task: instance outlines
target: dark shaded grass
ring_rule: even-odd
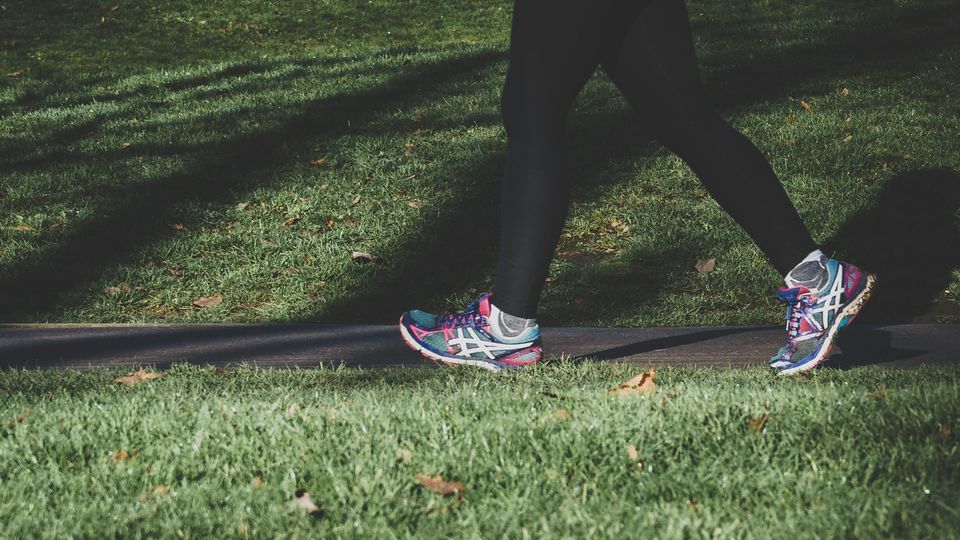
[[[378,49],[345,40],[342,50],[212,63],[208,59],[164,73],[146,65],[121,77],[131,64],[86,75],[79,63],[11,79],[2,101],[8,128],[0,139],[5,191],[0,318],[7,321],[321,320],[327,322],[392,322],[401,310],[414,306],[444,310],[490,286],[495,253],[497,189],[503,143],[496,106],[505,55],[503,18],[483,46],[418,48],[416,39]],[[738,9],[692,4],[691,13],[706,84],[718,107],[767,152],[818,240],[891,278],[872,309],[874,321],[953,320],[956,309],[956,258],[956,154],[950,140],[956,102],[948,94],[957,46],[949,30],[958,10],[951,3],[920,3],[901,6],[744,5]],[[630,115],[609,84],[598,78],[588,86],[572,119],[569,161],[578,177],[576,200],[544,298],[543,320],[548,324],[612,325],[769,323],[779,311],[768,296],[777,278],[742,233],[706,196],[687,169],[650,141],[641,119]],[[202,312],[189,307],[193,298],[218,292],[228,297],[223,308]],[[850,127],[836,121],[844,113],[858,118],[856,150],[836,147]],[[347,260],[352,249],[376,250],[381,263],[358,268]],[[717,255],[718,272],[698,277],[691,263]],[[235,203],[253,199],[266,209],[249,214],[230,213]],[[888,221],[889,204],[906,195],[912,203]],[[450,257],[450,246],[469,241],[470,257]],[[892,122],[903,129],[875,137],[867,130]],[[330,157],[332,173],[305,164],[323,155]],[[929,136],[921,139],[913,125],[919,109]],[[302,223],[291,229],[279,226],[300,208]],[[815,113],[803,116],[796,95],[813,102]],[[926,228],[923,235],[909,235],[892,223]],[[114,296],[102,292],[123,282],[132,290]],[[404,203],[415,197],[424,207],[414,216]],[[840,85],[854,90],[847,102],[834,95]],[[916,260],[923,261],[923,279],[910,279]],[[614,231],[606,224],[615,217],[631,226]],[[904,103],[902,111],[889,112],[882,100]],[[416,144],[411,156],[401,157],[405,143]],[[359,191],[365,197],[358,207],[348,203]],[[34,232],[12,231],[20,223],[30,224]],[[116,31],[116,47],[132,34]],[[932,110],[944,110],[942,121],[928,118]],[[319,193],[325,183],[336,196]],[[163,275],[167,267],[186,276]]]

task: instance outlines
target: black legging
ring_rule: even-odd
[[[651,129],[659,141],[685,161],[720,205],[746,230],[778,271],[785,274],[816,246],[762,152],[709,108],[700,82],[686,8],[682,0],[515,0],[508,71],[500,103],[508,142],[505,173],[503,178],[500,253],[492,301],[503,311],[518,316],[533,318],[550,262],[566,218],[569,201],[569,186],[564,159],[564,129],[568,112],[576,96],[599,64]]]

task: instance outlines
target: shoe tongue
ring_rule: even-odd
[[[479,314],[484,317],[489,317],[491,309],[490,295],[487,293],[482,296],[479,302],[478,308],[479,310]]]
[[[786,287],[781,287],[778,293],[778,298],[782,301],[790,304],[794,304],[798,302],[800,296],[807,294],[811,292],[809,288],[802,286],[790,288]]]

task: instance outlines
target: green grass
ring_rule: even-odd
[[[178,364],[164,378],[129,388],[112,383],[120,371],[0,371],[0,537],[260,537],[594,537],[844,537],[957,538],[960,527],[960,373],[956,368],[821,370],[809,377],[775,378],[765,369],[660,369],[654,396],[608,396],[606,390],[641,370],[627,365],[556,362],[520,373],[494,376],[479,370],[427,369],[362,370],[356,369],[260,370],[244,367],[221,370]],[[463,482],[462,501],[425,491],[414,478],[417,472]],[[309,518],[292,507],[295,491],[306,488],[323,513]],[[769,416],[760,431],[749,428],[749,420]],[[157,485],[170,487],[168,493],[153,493]],[[632,443],[638,457],[627,456]]]
[[[505,139],[497,105],[505,69],[511,7],[508,2],[184,2],[0,1],[0,322],[119,322],[304,321],[386,323],[411,306],[440,311],[456,307],[492,285],[496,253],[496,213]],[[691,2],[689,6],[703,78],[716,108],[765,152],[813,233],[828,249],[880,273],[885,284],[862,318],[869,321],[960,321],[960,240],[957,232],[960,108],[954,82],[960,78],[960,44],[954,37],[960,9],[944,0],[885,2],[767,1]],[[765,324],[779,321],[780,307],[771,296],[779,278],[741,230],[707,195],[685,164],[653,142],[608,81],[598,75],[588,84],[571,115],[569,163],[577,178],[570,216],[543,296],[541,321],[553,325],[628,325]],[[197,297],[223,294],[223,304],[203,310],[190,305]],[[469,258],[450,257],[450,246],[468,239],[474,246]],[[693,263],[716,257],[716,271],[699,275]],[[353,250],[376,254],[375,264],[355,264]]]

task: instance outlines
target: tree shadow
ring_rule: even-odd
[[[108,215],[93,219],[79,227],[60,243],[3,269],[0,285],[0,320],[15,321],[33,313],[45,313],[55,308],[61,294],[91,280],[141,246],[169,235],[169,212],[177,203],[190,200],[219,201],[229,197],[239,188],[260,183],[284,158],[291,146],[299,146],[352,132],[348,119],[359,125],[372,120],[378,113],[425,99],[430,99],[444,83],[475,77],[476,73],[503,59],[502,51],[484,49],[460,54],[448,59],[434,60],[407,66],[386,84],[351,93],[340,93],[310,104],[291,115],[280,127],[203,148],[204,160],[182,172],[141,185],[123,201],[123,206],[107,209]],[[166,147],[157,147],[156,152],[166,151]],[[430,88],[425,88],[425,81],[430,81]]]
[[[308,140],[312,143],[350,132],[342,127],[351,118],[358,125],[371,122],[378,114],[417,102],[427,96],[440,97],[442,85],[457,80],[468,80],[478,71],[504,59],[503,52],[486,50],[434,63],[407,66],[389,84],[350,94],[333,95],[296,112],[279,128],[200,148],[206,157],[185,171],[142,186],[107,217],[95,219],[79,228],[57,245],[4,269],[0,290],[0,320],[15,321],[31,314],[51,312],[64,293],[90,281],[140,247],[170,235],[166,217],[173,206],[188,200],[223,201],[239,188],[254,185],[285,159],[284,150]],[[498,190],[502,158],[488,154],[479,161],[450,167],[444,173],[473,185],[429,224],[427,234],[416,233],[398,240],[405,256],[391,272],[375,275],[362,291],[352,291],[305,320],[367,322],[384,320],[426,298],[440,299],[471,284],[480,285],[489,277],[495,256],[496,227],[476,228],[476,220],[493,221]],[[759,53],[755,61],[725,73],[723,85],[707,80],[721,107],[731,108],[784,94],[805,83],[854,74],[860,69],[850,60],[882,66],[888,75],[912,70],[915,61],[946,42],[947,34],[938,32],[917,33],[940,20],[957,16],[960,6],[934,8],[905,10],[904,26],[891,35],[892,22],[866,19],[860,28],[837,30],[810,44]],[[578,148],[579,169],[588,169],[607,161],[650,152],[648,135],[631,127],[636,123],[621,112],[608,112],[575,121],[571,146]],[[626,314],[636,299],[624,299],[616,287],[631,279],[629,274],[603,283],[606,298]],[[463,239],[465,225],[470,227],[471,256],[460,260],[450,257],[450,245]],[[209,84],[211,79],[185,77],[166,90],[185,91],[193,84]],[[251,71],[244,65],[212,73],[212,79]],[[602,147],[595,142],[614,132],[621,136],[616,144]],[[596,196],[609,181],[600,181],[587,196]],[[939,261],[936,274],[941,277],[948,261]],[[852,43],[857,44],[844,56],[836,53]],[[170,151],[165,147],[146,149],[157,152]],[[799,70],[795,58],[812,59],[803,61]],[[66,133],[71,139],[84,133]]]

